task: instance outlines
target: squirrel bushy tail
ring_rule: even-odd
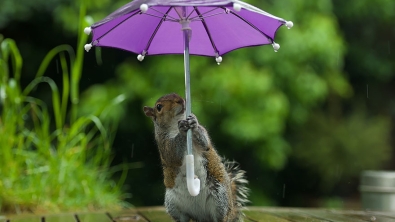
[[[234,161],[230,161],[223,158],[222,161],[229,176],[231,180],[231,183],[235,185],[236,187],[236,206],[240,207],[241,208],[243,207],[249,202],[248,197],[249,189],[245,186],[249,183],[248,182],[245,175],[246,171],[240,169],[239,165],[238,163]]]

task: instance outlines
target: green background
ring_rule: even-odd
[[[223,56],[223,62],[219,67],[213,58],[191,56],[192,110],[207,129],[219,153],[240,163],[249,180],[251,205],[329,207],[359,208],[359,176],[362,171],[376,169],[393,170],[395,96],[395,47],[395,0],[366,1],[322,0],[318,1],[296,0],[291,1],[283,0],[247,1],[270,13],[294,22],[293,29],[280,28],[275,39],[282,47],[276,54],[270,46],[240,49]],[[81,64],[72,66],[70,59],[62,59],[60,53],[50,60],[43,74],[53,80],[62,91],[65,87],[62,63],[71,67],[68,73],[80,73],[74,83],[79,100],[66,99],[63,117],[64,126],[55,125],[56,115],[50,108],[48,124],[51,129],[65,128],[76,119],[95,114],[109,133],[109,154],[103,154],[103,161],[97,164],[101,170],[113,169],[103,182],[111,184],[121,181],[113,198],[118,205],[124,201],[136,206],[162,205],[164,194],[160,162],[154,139],[152,122],[142,112],[143,105],[153,106],[157,98],[172,91],[184,96],[183,56],[179,55],[167,56],[148,56],[140,63],[134,54],[116,49],[96,48],[87,53],[76,47],[86,42],[81,36],[82,29],[91,22],[98,21],[128,1],[90,0],[57,0],[45,1],[1,0],[0,5],[0,35],[14,40],[22,58],[20,85],[22,89],[37,77],[36,73],[46,54],[56,46],[66,44],[76,51],[76,61]],[[2,179],[0,195],[0,209],[14,211],[13,202],[18,196],[9,197],[4,175]],[[54,104],[50,88],[41,84],[29,94],[43,101],[50,107]],[[57,193],[52,195],[57,210],[67,210],[86,206],[73,206],[74,202],[88,201],[83,189],[76,195],[80,198],[63,207]],[[9,66],[10,78],[16,69],[12,60],[5,60],[5,47],[3,43],[3,65]],[[90,191],[97,196],[97,202],[110,191],[103,188]],[[42,199],[37,198],[27,206],[47,208]],[[4,98],[1,103],[3,123],[8,108]],[[102,152],[100,142],[90,147],[99,147],[90,156]],[[82,180],[71,171],[68,180]],[[4,174],[10,166],[1,164],[0,174]],[[16,146],[3,144],[2,149],[16,150]],[[77,171],[90,164],[83,160]],[[43,189],[35,195],[44,195],[51,191]],[[16,119],[24,118],[18,112],[12,112]],[[55,143],[47,149],[59,149],[59,144]],[[27,146],[28,151],[37,152],[37,148]],[[26,201],[34,194],[23,194]],[[90,131],[92,127],[88,126],[80,132]],[[108,207],[94,204],[92,208]],[[4,80],[2,88],[10,83]],[[0,129],[6,129],[0,120]],[[18,174],[22,179],[28,175]],[[27,204],[18,202],[22,207]],[[40,176],[37,183],[44,177]]]

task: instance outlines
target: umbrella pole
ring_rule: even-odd
[[[195,178],[194,169],[194,158],[192,150],[192,132],[190,128],[187,132],[187,144],[186,167],[186,171],[187,187],[189,192],[191,196],[197,196],[200,191],[200,180],[197,178]],[[191,114],[191,104],[190,81],[190,75],[189,52],[189,36],[190,28],[183,28],[184,50],[184,61],[185,83],[186,105],[186,118]],[[186,17],[186,9],[184,6],[183,10],[184,18]],[[189,23],[189,21],[182,21],[185,23]]]
[[[190,73],[189,52],[189,39],[188,30],[183,30],[184,38],[184,63],[185,81],[185,85],[186,105],[186,117],[187,117],[192,114],[191,113],[191,103],[190,82]],[[192,131],[189,129],[187,132],[187,153],[188,155],[192,155]]]

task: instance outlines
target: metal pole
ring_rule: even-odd
[[[189,33],[187,33],[191,30],[183,30],[184,42],[184,63],[185,81],[185,85],[186,105],[186,117],[188,117],[191,113],[191,103],[190,82],[190,78],[189,49]],[[192,155],[192,131],[188,129],[187,134],[187,153],[188,155]],[[186,17],[186,10],[183,11],[185,14],[184,16]]]

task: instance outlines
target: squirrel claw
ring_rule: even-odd
[[[197,119],[195,115],[191,114],[191,115],[187,117],[187,120],[190,127],[192,129],[197,127],[198,123]]]
[[[178,127],[181,133],[182,132],[186,132],[188,131],[190,127],[189,124],[187,120],[182,120],[178,121]]]

